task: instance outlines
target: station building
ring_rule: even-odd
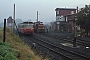
[[[74,18],[78,10],[78,6],[75,10],[75,8],[57,8],[55,9],[56,15],[56,21],[54,23],[54,30],[59,31],[68,31],[72,32],[74,30],[73,23]]]

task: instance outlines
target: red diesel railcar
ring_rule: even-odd
[[[18,32],[22,34],[34,34],[34,27],[33,29],[34,25],[33,22],[24,22],[19,24],[18,25]]]

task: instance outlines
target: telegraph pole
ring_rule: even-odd
[[[38,21],[38,10],[37,12],[37,23]]]
[[[3,42],[5,42],[6,37],[5,32],[6,34],[6,19],[4,19],[4,26],[3,37]]]

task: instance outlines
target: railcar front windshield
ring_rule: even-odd
[[[23,25],[23,28],[33,28],[33,25],[31,24],[27,24]]]

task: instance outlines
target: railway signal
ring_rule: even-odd
[[[74,38],[73,43],[73,47],[76,47],[76,21],[77,19],[75,15],[74,24]]]

